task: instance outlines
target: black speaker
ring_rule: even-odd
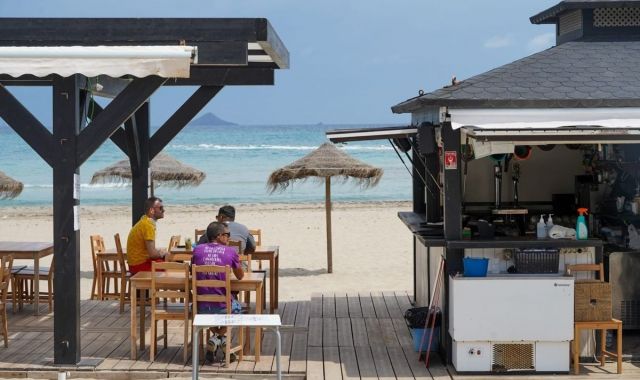
[[[403,152],[407,152],[411,150],[411,144],[408,138],[404,137],[400,138],[393,138],[392,140],[394,144],[398,149],[399,151]]]
[[[424,122],[417,129],[417,133],[416,137],[418,149],[421,154],[425,155],[432,154],[437,152],[434,127],[431,123]]]

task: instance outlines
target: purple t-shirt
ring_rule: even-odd
[[[207,244],[198,244],[194,250],[192,261],[192,265],[210,265],[225,266],[229,265],[233,269],[240,268],[239,257],[234,248],[216,243],[209,243]],[[212,287],[197,287],[197,294],[206,294],[225,295],[224,288]],[[221,273],[198,273],[198,280],[206,279],[225,280],[225,274]],[[222,302],[198,302],[198,308],[208,307],[225,308],[226,304]]]

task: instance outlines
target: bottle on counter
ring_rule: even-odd
[[[584,240],[588,238],[588,229],[586,224],[586,220],[584,215],[586,215],[588,210],[587,208],[578,208],[577,212],[578,210],[579,215],[576,222],[576,239],[579,240]]]
[[[549,214],[549,216],[546,225],[546,235],[549,236],[549,233],[551,229],[552,229],[554,225],[552,217],[553,214]]]
[[[543,214],[541,214],[540,217],[539,221],[537,224],[537,238],[545,238],[547,237],[547,233],[546,226],[544,221]]]

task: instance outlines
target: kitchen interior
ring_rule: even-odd
[[[488,259],[485,278],[450,273],[448,288],[449,324],[452,363],[458,372],[500,372],[513,371],[568,372],[570,343],[573,339],[574,307],[573,281],[595,281],[595,272],[579,272],[570,277],[566,276],[567,265],[604,263],[605,281],[610,282],[611,301],[599,299],[598,308],[611,309],[612,317],[623,321],[623,350],[625,362],[640,356],[640,287],[633,275],[640,267],[640,160],[640,146],[636,144],[588,143],[563,144],[510,142],[490,145],[463,135],[460,164],[462,205],[462,238],[458,240],[444,239],[441,222],[421,218],[412,213],[400,213],[400,217],[414,233],[416,240],[416,305],[427,305],[431,299],[439,260],[446,250],[463,249],[465,265],[468,259]],[[595,357],[599,332],[581,332],[580,362],[586,362]],[[446,170],[445,155],[439,153],[439,172],[430,174],[440,182]],[[605,336],[607,351],[616,345],[615,335],[611,331]],[[578,209],[582,210],[584,231],[576,236],[579,219]]]

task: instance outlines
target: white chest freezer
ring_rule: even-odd
[[[453,361],[457,371],[500,371],[519,370],[542,371],[569,371],[569,343],[573,338],[574,281],[572,277],[539,275],[506,275],[477,278],[469,277],[450,277],[449,306],[449,332],[454,342],[453,353]]]

